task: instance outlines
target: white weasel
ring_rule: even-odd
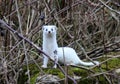
[[[57,41],[56,38],[56,28],[57,30],[56,26],[52,25],[45,25],[47,26],[43,26],[43,51],[47,54],[52,57],[53,61],[54,59],[54,51],[57,50],[56,60],[60,63],[70,65],[78,65],[80,64],[86,66],[92,66],[96,64],[97,65],[99,65],[99,62],[98,61],[94,61],[94,63],[90,62],[85,62],[80,59],[77,55],[77,54],[73,48],[67,47],[58,47]],[[44,68],[47,68],[48,59],[45,55],[44,58],[42,67]],[[54,65],[55,67],[56,69],[56,65]]]
[[[50,58],[57,62],[58,62],[58,57],[55,52],[56,50],[57,52],[58,47],[56,39],[56,26],[52,25],[50,26],[44,26],[42,27],[43,33],[43,43],[42,48],[43,46],[43,50],[48,56],[49,54]],[[47,57],[44,55],[43,54],[44,60],[43,58],[43,63],[42,67],[45,68],[47,68],[48,61],[48,57]],[[54,67],[55,68],[58,66],[55,64]]]

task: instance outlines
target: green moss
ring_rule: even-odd
[[[36,79],[39,75],[39,73],[34,74],[31,78],[30,83],[31,84],[35,84],[36,80]]]
[[[100,78],[98,79],[100,84],[108,84],[108,82],[104,76],[102,75],[98,77]]]
[[[36,65],[35,64],[31,64],[30,66],[29,64],[30,74],[33,75],[39,73],[40,71]]]
[[[47,69],[45,72],[49,74],[58,75],[58,73],[61,71],[58,69]]]
[[[68,66],[67,69],[67,74],[71,76],[72,77],[75,75],[82,77],[80,80],[80,84],[90,84],[88,83],[94,84],[96,80],[96,77],[92,77],[86,78],[91,74],[93,73],[89,72],[86,70],[74,67]],[[30,64],[29,66],[31,78],[30,82],[32,83],[30,84],[34,84],[36,80],[36,79],[39,75],[39,74],[43,73],[43,72],[47,74],[51,74],[56,75],[62,79],[65,77],[63,73],[57,68],[58,69],[49,68],[45,69],[41,69],[44,71],[42,72],[40,72],[40,71],[35,64]],[[100,66],[102,70],[102,71],[106,72],[105,71],[111,70],[120,66],[120,58],[112,58],[112,59],[107,61],[107,64],[105,63]],[[98,80],[100,84],[107,84],[105,77],[103,75],[99,75],[101,76],[98,76]],[[96,73],[101,73],[101,69],[100,71],[99,67],[95,67],[97,68],[91,69]],[[20,80],[24,79],[23,81],[25,82],[27,79],[27,75],[25,75],[21,76],[22,79]],[[26,74],[24,73],[28,70],[27,69],[25,65],[23,68],[23,74]],[[109,58],[104,57],[106,58],[102,57],[102,58],[98,60],[103,61]],[[65,69],[64,65],[63,67],[62,65],[63,69]],[[107,70],[106,67],[107,66],[108,66]],[[50,64],[49,66],[51,66]]]
[[[73,71],[75,75],[82,76],[86,76],[87,75],[87,71],[79,68],[72,68],[72,72]]]
[[[63,79],[65,77],[63,73],[61,72],[59,73],[58,74],[59,78]]]
[[[78,84],[95,84],[97,80],[99,83],[100,84],[110,84],[108,82],[103,75],[100,75],[96,80],[96,77],[85,78],[84,80],[84,78],[80,80]]]
[[[113,58],[112,60],[108,61],[109,69],[116,68],[119,66],[120,66],[120,59],[118,58]]]
[[[57,68],[58,69],[51,68],[53,69],[48,68],[47,69],[43,69],[43,71],[47,74],[57,75],[57,76],[61,78],[61,79],[64,78],[64,74]]]
[[[105,71],[106,70],[110,70],[114,68],[116,68],[120,66],[120,58],[112,58],[112,59],[103,64],[102,64],[101,68]],[[102,57],[102,59],[103,59],[103,58]]]
[[[30,83],[33,84],[35,84],[35,81],[37,77],[38,76],[40,71],[39,70],[36,66],[35,64],[29,64],[30,75],[31,77]],[[27,72],[27,67],[25,66],[23,66],[23,70],[20,76],[19,77],[18,83],[20,84],[24,84],[28,79],[28,76],[24,74]]]

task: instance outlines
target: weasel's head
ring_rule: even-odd
[[[43,35],[52,36],[52,35],[56,35],[56,33],[57,27],[54,25],[46,25],[42,27],[43,33]]]

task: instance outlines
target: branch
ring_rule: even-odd
[[[105,7],[114,12],[115,12],[120,15],[120,11],[115,10],[108,6],[106,3],[101,0],[99,0]]]

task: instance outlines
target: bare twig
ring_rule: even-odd
[[[105,4],[106,3],[101,0],[99,0],[102,4],[110,10],[114,12],[115,12],[120,15],[120,11],[118,11],[114,9],[113,9],[107,5]]]

